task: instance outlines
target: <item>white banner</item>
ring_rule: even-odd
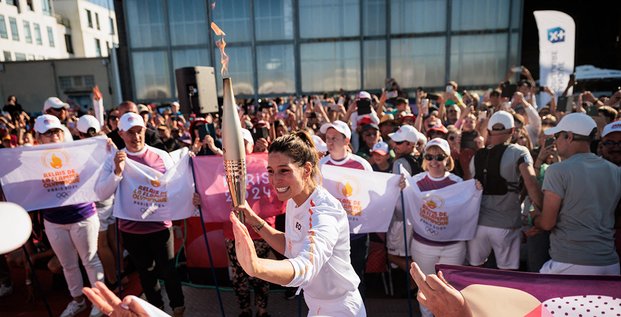
[[[568,15],[562,12],[556,11],[535,11],[534,14],[538,29],[540,57],[540,86],[548,86],[559,95],[565,90],[569,80],[569,75],[574,71],[575,39],[575,24],[573,19]],[[544,106],[549,100],[549,96],[543,92],[539,97],[538,106]],[[573,92],[569,89],[569,96]]]
[[[116,190],[113,214],[116,218],[138,221],[159,221],[185,219],[193,216],[196,208],[192,204],[194,189],[193,175],[190,164],[187,148],[183,148],[184,153],[174,165],[163,174],[148,166],[128,159],[123,173],[123,178]],[[173,158],[179,150],[172,153]]]
[[[400,196],[399,180],[402,175],[367,171],[324,164],[322,168],[323,182],[322,186],[341,202],[348,215],[350,231],[352,233],[386,232],[393,214],[396,202]]]
[[[413,225],[415,232],[425,238],[434,241],[465,241],[473,238],[477,227],[482,192],[476,189],[474,179],[458,183],[436,190],[421,192],[414,181],[410,180],[411,185],[404,188],[404,197],[406,209],[406,215]]]
[[[108,155],[106,151],[107,137],[101,136],[78,141],[52,144],[39,145],[32,147],[21,147],[9,149],[0,149],[0,182],[7,201],[13,202],[30,211],[88,202],[99,201],[95,191],[95,184]]]

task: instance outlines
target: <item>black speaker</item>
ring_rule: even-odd
[[[217,92],[214,69],[213,67],[199,66],[189,67],[175,69],[177,92],[180,105],[180,111],[183,113],[193,113],[197,114],[219,112],[217,97]]]

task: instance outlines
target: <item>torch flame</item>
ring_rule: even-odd
[[[221,39],[216,41],[216,45],[219,49],[221,54],[221,65],[222,63],[221,74],[224,78],[227,73],[228,75],[228,66],[229,58],[227,54],[225,52],[226,43],[224,39],[224,38],[226,34],[213,22],[212,21],[211,26],[211,27],[215,34],[222,37]]]
[[[353,189],[349,182],[347,182],[344,187],[343,187],[341,191],[344,196],[348,197],[352,195],[353,191]]]

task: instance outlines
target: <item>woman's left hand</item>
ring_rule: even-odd
[[[257,263],[258,257],[253,242],[245,225],[240,222],[235,212],[230,212],[230,219],[232,223],[233,231],[235,238],[235,248],[237,259],[240,265],[249,276],[254,277],[257,272]]]
[[[475,180],[475,186],[477,190],[482,191],[483,189],[482,183],[478,180]]]

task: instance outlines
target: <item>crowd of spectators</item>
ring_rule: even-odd
[[[436,263],[464,264],[535,272],[619,275],[619,230],[621,223],[619,201],[621,183],[621,89],[606,95],[596,96],[588,91],[567,92],[576,84],[571,78],[564,92],[553,91],[548,87],[539,87],[528,70],[521,66],[521,72],[513,73],[513,67],[503,82],[486,90],[470,91],[462,89],[456,81],[449,81],[443,91],[431,92],[420,88],[409,94],[401,89],[395,79],[387,79],[385,89],[375,95],[365,91],[305,96],[287,96],[256,100],[238,100],[238,108],[247,152],[266,152],[270,143],[277,137],[304,129],[312,134],[317,151],[324,157],[319,163],[389,173],[400,173],[402,168],[414,176],[421,191],[436,189],[464,180],[476,179],[483,192],[477,232],[474,240],[447,242],[430,241],[418,235],[402,216],[400,204],[396,207],[388,233],[350,235],[351,261],[361,280],[360,289],[364,298],[364,267],[368,257],[369,238],[385,243],[390,263],[407,272],[407,256],[417,263],[427,275]],[[43,104],[42,114],[57,118],[64,142],[96,135],[107,135],[119,150],[125,148],[124,132],[119,132],[121,118],[129,112],[142,117],[146,129],[145,144],[168,153],[186,146],[197,155],[222,155],[221,117],[217,114],[182,114],[178,102],[164,105],[144,105],[126,101],[107,110],[103,126],[92,122],[93,111],[83,114],[54,96]],[[36,118],[23,111],[15,96],[9,96],[0,118],[0,135],[3,148],[38,145],[51,136],[37,129]],[[100,255],[107,280],[111,286],[120,283],[110,272],[110,250]],[[250,308],[247,285],[239,293],[242,312],[249,316]],[[57,247],[44,247],[46,239],[30,240],[31,248],[36,255]],[[11,283],[6,276],[0,276],[0,297],[10,294]],[[100,234],[108,238],[109,213],[104,216],[100,213]],[[227,241],[230,263],[239,271],[232,248],[233,242]],[[258,307],[261,315],[266,316],[266,299],[259,299]],[[14,257],[1,257],[0,274],[7,262],[18,262]],[[100,247],[109,249],[114,239],[103,238],[99,242]],[[269,292],[267,287],[253,283],[258,295]],[[97,202],[97,208],[109,211],[110,202]],[[43,227],[35,226],[33,237],[42,237]],[[241,271],[234,278],[248,284]],[[71,290],[75,300],[79,302],[79,292]],[[432,313],[421,307],[424,316]],[[538,99],[551,100],[543,105]],[[518,77],[513,85],[509,79]],[[54,257],[53,251],[45,259]],[[259,238],[257,245],[264,246]]]

